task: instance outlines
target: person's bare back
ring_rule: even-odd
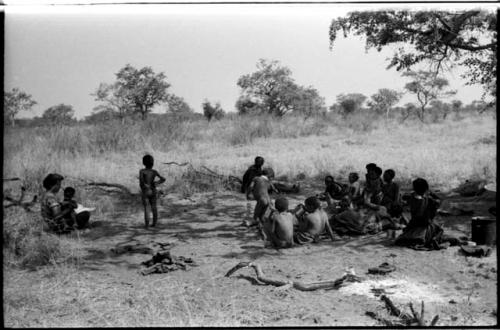
[[[152,169],[145,168],[140,170],[139,176],[140,180],[140,186],[142,193],[148,196],[152,195],[152,194],[156,193],[156,185],[155,178],[161,178],[161,177],[157,171],[153,169]]]

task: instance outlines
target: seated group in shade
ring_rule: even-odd
[[[441,202],[437,195],[431,192],[426,179],[418,178],[413,181],[413,193],[401,196],[399,185],[394,181],[395,171],[391,169],[384,171],[374,163],[366,165],[365,186],[361,187],[358,174],[354,172],[349,174],[347,184],[337,183],[332,176],[325,176],[325,191],[315,196],[308,197],[304,203],[290,210],[286,197],[278,196],[273,204],[268,192],[279,192],[269,178],[266,169],[261,169],[265,159],[257,157],[254,164],[246,172],[243,181],[242,191],[246,193],[248,200],[252,195],[256,202],[253,219],[245,222],[247,226],[257,225],[261,236],[271,245],[276,248],[285,248],[318,241],[325,237],[334,240],[334,232],[340,235],[355,235],[372,234],[385,230],[403,230],[402,234],[394,240],[396,245],[407,246],[418,249],[440,249],[446,241],[459,244],[456,239],[444,237],[442,228],[433,221]],[[408,205],[411,217],[409,221],[403,216],[403,205]],[[325,206],[321,206],[321,201],[327,202]]]

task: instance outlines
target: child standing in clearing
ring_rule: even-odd
[[[158,217],[157,206],[157,197],[156,184],[160,184],[165,182],[165,178],[160,175],[157,171],[153,169],[154,162],[154,158],[150,155],[145,155],[143,158],[143,164],[145,168],[140,170],[139,175],[139,180],[141,191],[142,202],[144,207],[145,223],[145,227],[148,228],[149,226],[149,214],[148,205],[151,209],[153,214],[153,218],[152,227],[156,226]],[[159,180],[155,181],[158,176]]]

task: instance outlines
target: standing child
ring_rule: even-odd
[[[144,207],[145,221],[145,227],[148,228],[149,226],[149,214],[148,205],[151,209],[153,214],[153,220],[152,227],[156,226],[158,217],[157,206],[157,196],[156,185],[165,182],[165,178],[160,175],[157,171],[153,169],[154,162],[154,158],[150,155],[145,155],[143,158],[143,164],[145,168],[140,170],[139,175],[139,180],[142,196],[142,202]],[[159,180],[155,181],[158,176]]]
[[[383,174],[383,178],[384,182],[382,185],[382,190],[383,196],[381,201],[381,205],[386,207],[387,210],[391,217],[395,218],[399,218],[401,215],[403,210],[402,210],[399,185],[393,181],[395,176],[395,171],[391,169],[387,169]]]

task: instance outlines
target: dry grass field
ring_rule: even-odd
[[[289,117],[276,122],[263,118],[227,118],[209,123],[204,120],[172,123],[157,120],[133,125],[85,126],[28,129],[24,128],[6,129],[4,137],[4,177],[21,177],[30,195],[38,194],[43,176],[56,171],[66,177],[62,185],[76,185],[79,199],[84,205],[97,207],[92,216],[93,228],[61,237],[41,231],[37,207],[30,213],[15,207],[4,210],[3,252],[4,256],[4,326],[11,327],[181,326],[372,326],[381,324],[364,314],[369,311],[385,316],[384,304],[369,290],[382,287],[391,292],[391,299],[403,309],[410,300],[418,306],[424,300],[428,319],[439,313],[439,325],[497,325],[497,274],[496,251],[488,258],[468,258],[459,254],[458,247],[428,252],[394,247],[384,234],[355,237],[339,237],[333,242],[326,242],[284,250],[266,249],[253,231],[240,226],[242,218],[248,216],[247,203],[243,195],[216,187],[202,191],[181,180],[186,168],[161,164],[168,161],[189,162],[196,167],[204,165],[220,173],[240,176],[256,155],[262,155],[278,175],[295,181],[298,174],[304,173],[301,194],[289,195],[291,207],[320,190],[322,176],[329,172],[344,181],[351,170],[363,173],[365,164],[373,162],[396,171],[396,178],[405,188],[417,175],[426,178],[433,189],[446,192],[468,179],[483,179],[496,182],[496,117],[486,115],[424,124],[413,122],[376,122],[363,126],[354,121],[346,125],[331,119]],[[248,268],[228,278],[223,275],[237,263],[246,260],[259,262],[269,277],[310,282],[339,278],[350,267],[367,282],[348,285],[338,290],[304,292],[261,285]],[[167,193],[159,202],[160,224],[156,229],[144,229],[137,179],[142,157],[147,151],[155,156],[157,170],[168,178],[164,188]],[[170,243],[173,255],[192,257],[199,266],[166,274],[139,275],[140,263],[151,256],[137,253],[113,254],[110,249],[124,243],[140,243],[153,247],[160,243]],[[470,216],[436,219],[451,233],[470,236]],[[132,195],[79,187],[80,180],[122,184],[131,190]],[[385,261],[393,263],[397,270],[387,276],[367,275],[366,270]],[[495,200],[490,198],[478,204],[474,214],[484,215]],[[16,195],[19,191],[19,182],[4,184],[4,192]]]

